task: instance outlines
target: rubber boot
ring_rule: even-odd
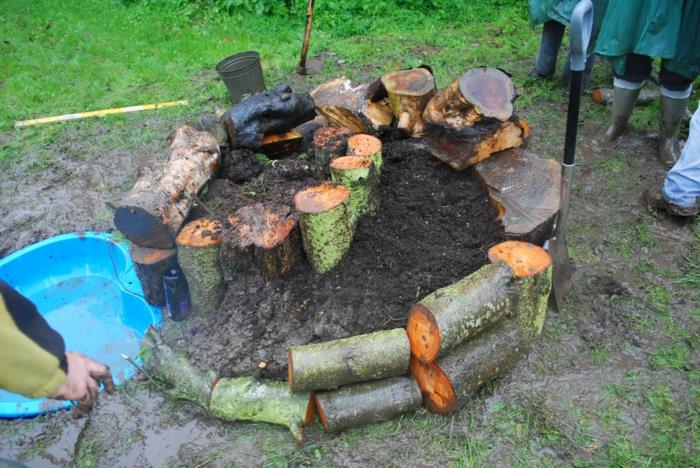
[[[550,77],[554,74],[556,66],[556,61],[558,53],[564,34],[565,26],[555,21],[549,21],[543,24],[543,27],[539,52],[535,67],[530,73],[531,76]]]
[[[677,135],[688,105],[688,98],[675,99],[662,95],[661,100],[660,138],[658,150],[658,160],[669,168],[673,166],[680,156],[681,150],[677,139]]]
[[[614,141],[623,133],[626,128],[629,119],[635,106],[641,88],[633,90],[619,87],[614,87],[611,124],[604,135],[604,139],[608,141]]]

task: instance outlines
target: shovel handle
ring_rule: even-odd
[[[570,23],[570,67],[572,71],[584,71],[586,60],[586,55],[592,32],[594,10],[591,0],[581,0],[573,10]]]

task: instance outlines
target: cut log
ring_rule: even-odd
[[[465,100],[472,105],[475,111],[482,117],[506,121],[512,116],[514,110],[513,103],[517,97],[515,88],[509,75],[498,68],[479,67],[468,71],[459,78],[459,88]]]
[[[368,157],[372,159],[379,174],[381,174],[381,170],[383,162],[382,157],[382,144],[380,140],[374,136],[363,134],[357,134],[349,138],[347,144],[347,154],[353,156],[361,156]]]
[[[463,342],[479,334],[500,320],[515,313],[512,306],[518,293],[514,276],[509,266],[500,262],[496,264],[484,266],[476,272],[453,284],[435,291],[411,307],[406,329],[411,345],[411,353],[417,359],[424,362],[431,362],[446,355],[451,350]]]
[[[356,133],[376,133],[381,127],[392,125],[393,115],[387,100],[383,99],[376,101],[371,100],[367,96],[368,85],[353,85],[349,79],[343,77],[323,84],[314,89],[311,93],[317,112],[327,118],[329,122],[349,128]]]
[[[139,246],[160,249],[169,249],[175,246],[174,239],[188,214],[197,193],[215,172],[220,163],[219,143],[210,133],[197,131],[188,126],[183,126],[176,130],[170,144],[168,158],[163,166],[140,177],[115,212],[114,219],[115,227],[128,239]]]
[[[559,209],[560,195],[561,165],[554,160],[541,158],[531,153],[516,150],[506,151],[476,165],[476,171],[487,187],[491,199],[504,209],[502,221],[507,238],[521,240],[541,245],[550,234],[553,221]]]
[[[211,394],[210,410],[212,415],[218,418],[229,421],[253,421],[270,423],[288,427],[298,442],[304,442],[304,431],[303,426],[312,422],[314,411],[314,400],[310,394],[292,394],[284,382],[258,379],[251,377],[240,377],[238,378],[223,378],[216,383]]]
[[[466,404],[483,385],[505,373],[528,352],[528,337],[517,323],[511,320],[504,319],[483,334],[465,342],[446,356],[433,363],[428,363],[415,359],[411,360],[410,369],[420,388],[427,408],[432,412],[445,415],[452,413]]]
[[[152,305],[161,306],[165,305],[165,300],[162,280],[164,273],[171,269],[178,267],[176,249],[152,249],[138,246],[132,243],[130,246],[130,251],[131,257],[134,263],[136,273],[144,292],[144,296],[147,302]]]
[[[268,156],[273,157],[278,157],[295,150],[299,147],[303,139],[303,135],[296,131],[292,130],[284,133],[264,136],[261,146],[261,151]]]
[[[187,280],[190,294],[190,301],[195,312],[202,314],[209,314],[216,311],[224,295],[226,286],[219,260],[222,239],[221,234],[222,227],[220,221],[202,218],[189,223],[183,228],[176,240],[178,248],[178,262]]]
[[[228,218],[222,234],[223,241],[220,257],[226,278],[232,279],[241,273],[261,274],[271,279],[286,274],[302,258],[300,233],[297,227],[298,222],[295,215],[288,206],[257,203],[238,209],[236,213]]]
[[[398,71],[385,74],[381,79],[383,85],[386,90],[391,108],[394,115],[398,120],[397,126],[405,135],[418,136],[423,135],[424,129],[422,115],[427,104],[436,91],[435,81],[433,75],[423,67],[414,69]]]
[[[354,134],[350,128],[334,126],[325,126],[316,131],[313,138],[313,142],[314,164],[317,176],[321,179],[326,179],[330,177],[330,162],[333,158],[347,154],[349,138]]]
[[[410,345],[404,329],[397,328],[326,342],[304,345],[290,346],[288,353],[288,378],[289,388],[294,392],[334,389],[343,385],[403,375],[407,370],[410,358]]]
[[[333,159],[330,165],[332,180],[351,190],[349,201],[352,218],[351,222],[355,225],[358,219],[365,215],[371,214],[375,212],[377,204],[379,180],[379,176],[373,160],[367,157],[359,156],[344,156]]]
[[[293,93],[290,86],[286,82],[276,86],[273,90],[261,92],[248,97],[229,110],[223,118],[229,137],[230,144],[234,148],[246,148],[260,152],[265,135],[272,135],[286,132],[307,121],[312,120],[315,116],[314,103],[307,93]]]
[[[342,185],[326,182],[300,190],[294,197],[295,207],[299,214],[299,218],[304,250],[311,265],[317,273],[324,273],[334,268],[350,248],[355,228],[349,200],[350,196],[350,190]]]
[[[521,278],[539,275],[552,266],[552,259],[550,254],[543,248],[526,242],[516,241],[504,241],[490,248],[487,253],[489,260],[493,263],[497,263],[501,262],[506,264],[511,268],[513,273],[516,277]]]
[[[388,420],[401,414],[414,411],[422,405],[422,396],[419,388],[414,378],[408,377],[397,377],[388,379],[351,385],[332,391],[320,392],[315,395],[316,403],[316,408],[322,423],[328,432],[337,432],[343,429],[368,423]]]

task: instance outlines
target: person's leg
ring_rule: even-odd
[[[615,74],[614,81],[614,89],[611,124],[607,130],[604,137],[608,141],[613,141],[619,137],[625,130],[629,119],[631,115],[641,88],[651,72],[651,57],[634,54],[628,54],[625,64],[625,73],[621,75]]]
[[[692,81],[683,76],[666,70],[663,60],[659,76],[661,86],[660,90],[661,96],[660,137],[658,152],[659,162],[669,167],[673,166],[680,157],[680,146],[677,140],[677,134],[685,113],[690,95],[692,91]]]
[[[664,196],[671,204],[686,208],[694,208],[697,215],[698,206],[698,202],[700,195],[700,107],[695,112],[691,120],[689,136],[684,146],[679,159],[666,176],[662,192]]]
[[[543,77],[548,77],[553,75],[555,71],[557,55],[564,35],[565,26],[555,21],[547,21],[543,26],[539,52],[535,67],[531,74]]]

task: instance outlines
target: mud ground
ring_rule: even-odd
[[[587,100],[583,102],[576,178],[572,198],[569,250],[574,266],[575,287],[564,310],[548,313],[543,334],[529,355],[502,379],[486,387],[471,405],[447,419],[420,410],[414,414],[329,436],[317,425],[310,429],[310,442],[298,448],[285,429],[262,424],[218,422],[191,405],[164,400],[156,387],[139,381],[127,384],[114,396],[104,396],[90,417],[75,422],[64,412],[30,420],[2,421],[0,455],[33,466],[202,466],[373,465],[430,466],[447,464],[460,466],[643,465],[661,463],[680,466],[698,464],[698,389],[700,364],[698,275],[700,231],[698,222],[682,222],[647,209],[638,199],[645,188],[664,174],[654,158],[656,122],[643,120],[644,113],[635,112],[630,131],[612,146],[599,141],[608,114]],[[161,142],[183,117],[160,120],[145,116],[85,125],[67,125],[42,147],[27,149],[20,162],[6,170],[0,182],[0,253],[6,254],[36,240],[70,230],[110,228],[110,203],[130,188],[137,175],[137,167],[160,155]],[[529,119],[533,132],[529,150],[559,159],[563,145],[566,102],[562,90],[557,98],[538,97],[518,111]],[[117,141],[135,128],[147,130],[143,139],[127,150]],[[524,95],[528,92],[526,78],[515,78]],[[0,138],[7,143],[13,135],[5,133]]]

